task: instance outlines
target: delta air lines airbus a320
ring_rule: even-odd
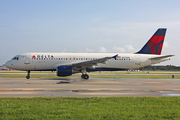
[[[81,79],[89,79],[87,72],[98,71],[117,71],[128,70],[136,68],[138,68],[158,63],[169,60],[172,55],[161,55],[161,51],[162,49],[165,36],[166,30],[165,28],[159,28],[155,33],[144,46],[141,50],[133,54],[117,53],[28,53],[17,55],[5,64],[5,66],[11,69],[27,71],[28,74],[27,74],[26,78],[29,79],[30,77],[30,71],[56,71],[58,76],[62,77],[66,76],[70,76],[75,73],[82,73]]]

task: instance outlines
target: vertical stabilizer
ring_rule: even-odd
[[[160,55],[162,50],[163,44],[165,38],[166,28],[159,28],[149,40],[140,51],[135,54],[153,54]]]

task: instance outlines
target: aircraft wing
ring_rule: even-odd
[[[148,59],[152,60],[158,60],[170,57],[175,56],[173,55],[164,55],[166,56],[162,56],[150,58]]]
[[[114,58],[115,60],[118,55],[117,53],[117,55],[110,57],[106,57],[93,60],[89,61],[80,62],[78,63],[74,63],[71,65],[73,68],[74,69],[79,69],[80,70],[84,68],[92,68],[94,66],[98,65],[99,63],[104,64],[108,64],[106,62],[110,59]]]

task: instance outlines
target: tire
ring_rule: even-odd
[[[31,77],[27,76],[26,75],[26,79],[29,79]]]
[[[81,77],[83,80],[85,75],[83,74],[82,74]]]
[[[89,75],[85,74],[84,77],[84,79],[89,79]]]

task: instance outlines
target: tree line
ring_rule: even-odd
[[[147,66],[139,68],[139,70],[150,70],[154,71],[158,70],[167,71],[179,71],[180,69],[180,67],[172,65],[160,66],[155,66],[149,65],[151,66]]]

